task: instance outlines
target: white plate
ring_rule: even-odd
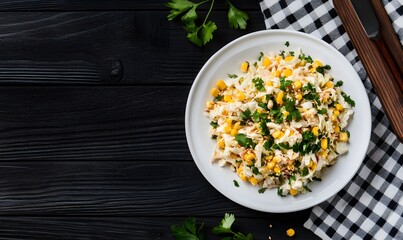
[[[371,116],[369,102],[365,89],[358,75],[352,66],[341,53],[323,41],[306,34],[294,31],[280,30],[266,30],[249,34],[235,40],[224,47],[212,56],[199,72],[193,84],[189,94],[186,109],[185,124],[187,141],[193,158],[198,168],[211,185],[228,198],[237,203],[249,208],[266,212],[290,212],[305,209],[321,203],[334,195],[344,187],[352,178],[360,166],[365,156],[369,142],[371,130]],[[211,163],[211,159],[214,148],[214,143],[208,133],[210,119],[204,114],[206,100],[212,100],[209,91],[218,79],[227,77],[227,73],[238,73],[240,64],[245,60],[257,59],[260,52],[269,52],[301,48],[305,54],[311,55],[315,59],[320,59],[324,63],[332,66],[330,72],[336,80],[344,80],[343,90],[354,99],[356,103],[355,112],[347,128],[351,134],[349,152],[339,157],[337,163],[327,170],[321,182],[314,182],[309,185],[313,192],[299,195],[295,197],[290,196],[282,198],[277,195],[276,189],[267,190],[264,194],[258,193],[258,187],[239,180],[238,176],[228,168],[223,168]],[[233,180],[237,180],[240,186],[235,188]],[[287,49],[284,44],[288,40],[291,46]]]

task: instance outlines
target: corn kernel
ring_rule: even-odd
[[[298,194],[298,190],[294,189],[290,189],[290,193],[293,197],[294,196]]]
[[[224,100],[226,102],[231,102],[232,101],[232,97],[229,95],[224,95],[223,101]]]
[[[263,60],[263,66],[267,67],[271,65],[271,61],[270,60],[266,55]]]
[[[295,99],[299,101],[302,100],[303,97],[301,93],[297,93],[299,94],[296,94]]]
[[[273,137],[274,138],[276,139],[281,137],[282,133],[281,131],[277,130],[275,132],[274,131],[272,135]]]
[[[224,149],[225,148],[225,144],[224,139],[222,139],[222,138],[218,140],[218,146],[220,149]]]
[[[280,62],[282,58],[281,56],[278,56],[274,59],[276,59],[277,63],[281,63]]]
[[[321,148],[326,150],[328,147],[328,142],[327,138],[323,138],[322,140],[321,138]]]
[[[219,94],[219,90],[216,88],[212,88],[210,92],[210,93],[213,97],[217,97]]]
[[[207,101],[206,104],[207,109],[213,109],[214,105],[214,103],[210,101]]]
[[[339,126],[335,126],[333,129],[335,133],[339,133],[340,131],[340,127]]]
[[[240,77],[239,79],[239,83],[242,84],[244,80],[244,77]]]
[[[293,136],[294,135],[294,131],[292,130],[290,130],[289,136]]]
[[[294,56],[288,56],[286,57],[285,58],[286,63],[287,62],[293,60],[294,58]]]
[[[308,62],[305,60],[301,60],[299,64],[299,66],[306,66],[304,65]]]
[[[336,121],[337,120],[337,116],[336,115],[332,115],[331,119],[332,121]]]
[[[233,126],[233,128],[238,130],[241,128],[241,124],[240,126],[241,122],[236,122]]]
[[[230,133],[232,129],[230,125],[226,125],[224,128],[224,132],[228,134],[230,134]]]
[[[228,115],[228,112],[225,108],[222,112],[222,115],[226,115],[224,116]]]
[[[252,177],[251,177],[248,179],[251,184],[255,186],[256,185],[258,184],[258,180],[256,178]]]
[[[317,167],[317,164],[315,163],[309,168],[313,171],[315,171]]]
[[[333,113],[333,115],[337,117],[338,115],[339,117],[340,112],[338,110],[334,110]]]
[[[295,82],[294,80],[293,86],[294,84],[294,89],[297,90],[301,88],[302,86],[302,85],[301,81],[297,80]]]
[[[347,142],[348,140],[348,136],[347,132],[341,132],[339,136],[339,140],[343,142]]]
[[[288,68],[287,67],[284,71],[283,69],[283,76],[288,77],[292,75],[292,70]]]
[[[271,161],[273,157],[272,155],[267,155],[263,158],[267,161]]]
[[[326,158],[328,156],[328,152],[326,151],[321,151],[323,150],[319,151],[318,155],[319,153],[319,157],[320,155],[322,158]]]
[[[270,81],[268,81],[267,84],[267,86],[273,86],[273,83]]]
[[[245,62],[242,63],[240,68],[241,72],[247,73],[246,72],[248,71],[249,67],[249,63],[245,61]]]
[[[345,108],[339,103],[337,103],[336,105],[335,103],[335,108],[339,111],[341,111]]]
[[[238,176],[242,179],[240,180],[246,181],[247,179],[243,172],[239,173]]]
[[[272,75],[276,77],[279,77],[281,73],[279,72],[281,71],[276,70]]]
[[[243,167],[244,169],[243,165],[240,165],[237,169],[237,173],[239,174],[243,172]]]
[[[284,110],[282,113],[285,118],[290,114],[288,111]]]
[[[312,65],[313,68],[317,68],[318,67],[323,66],[321,62],[319,60],[315,60]]]
[[[329,96],[325,95],[322,100],[323,104],[324,103],[328,101],[328,97]]]
[[[226,125],[232,125],[232,119],[228,118],[224,121],[228,124]]]
[[[331,81],[329,81],[325,83],[325,87],[328,88],[332,88],[334,85],[335,84]]]
[[[272,158],[272,162],[277,163],[279,160],[280,162],[280,157],[279,156],[275,156]]]
[[[277,167],[274,167],[274,171],[276,174],[280,174],[281,171],[279,167],[275,166]]]
[[[233,136],[237,135],[238,131],[237,129],[233,128],[230,133],[231,136]]]
[[[249,163],[253,162],[252,161],[253,159],[254,161],[255,157],[254,153],[250,152],[248,152],[244,154],[244,160]]]
[[[222,91],[226,89],[227,87],[227,86],[223,80],[218,80],[216,84],[217,88]]]
[[[312,73],[316,72],[316,68],[312,67],[314,68],[309,69],[309,72]]]
[[[276,102],[281,105],[283,104],[284,91],[280,91],[277,96],[276,98]]]
[[[291,237],[294,236],[295,232],[294,229],[291,228],[286,231],[287,236]]]
[[[236,95],[237,99],[240,101],[244,101],[245,99],[245,94],[243,92],[239,91],[238,92]]]
[[[318,136],[318,130],[319,130],[317,126],[316,126],[312,128],[312,133],[316,136]]]
[[[309,168],[313,166],[314,163],[311,159],[308,165]]]
[[[275,165],[276,164],[272,161],[268,163],[267,164],[267,169],[269,170],[273,170],[273,169]]]

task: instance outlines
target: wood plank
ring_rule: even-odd
[[[79,162],[61,161],[57,162],[49,161],[0,163],[2,174],[0,185],[0,216],[125,216],[152,216],[156,217],[169,216],[211,216],[220,217],[226,212],[234,213],[239,217],[248,217],[265,218],[269,214],[251,210],[241,206],[229,200],[216,190],[207,182],[191,159],[187,162],[163,161],[151,159],[140,161],[83,161]],[[280,219],[287,220],[287,214],[270,214]],[[298,216],[299,212],[288,214],[288,217]]]
[[[47,217],[0,217],[0,234],[3,238],[12,239],[106,239],[145,239],[150,240],[173,239],[170,228],[171,225],[178,225],[182,224],[186,217],[157,217],[153,218],[147,217],[115,217],[111,218],[103,217],[71,217],[67,218]],[[308,218],[305,214],[297,216],[293,215],[287,215],[294,218],[287,219],[280,219],[278,215],[267,214],[264,218],[251,218],[237,217],[233,227],[238,231],[245,233],[253,233],[255,239],[268,239],[269,235],[273,239],[284,239],[288,238],[285,234],[286,229],[293,227],[297,233],[292,239],[308,239],[313,240],[320,239],[310,231],[302,227],[302,223]],[[220,222],[221,217],[199,217],[196,219],[198,224],[204,223],[204,228],[206,235],[206,239],[218,239],[211,233],[211,229]],[[272,228],[268,227],[272,223]]]
[[[125,160],[148,159],[174,159],[178,161],[183,161],[191,158],[187,147],[184,128],[184,113],[189,87],[185,86],[179,87],[167,86],[163,87],[62,87],[0,87],[0,102],[5,103],[0,106],[0,161],[27,160],[111,160],[116,159]]]
[[[166,17],[167,13],[163,11],[148,11],[128,12],[113,11],[109,12],[52,12],[2,13],[0,27],[0,44],[2,48],[2,53],[0,57],[0,85],[148,85],[169,84],[180,85],[192,83],[197,73],[210,56],[220,48],[232,40],[249,32],[264,29],[263,17],[260,11],[252,11],[250,27],[245,31],[229,29],[225,13],[221,11],[212,13],[212,18],[217,21],[218,29],[215,34],[213,42],[203,48],[196,47],[186,39],[186,33],[179,22],[167,22]]]
[[[167,11],[169,10],[163,5],[170,0],[149,0],[145,1],[135,0],[98,0],[96,1],[80,0],[11,0],[2,0],[0,3],[0,11],[82,11],[95,10],[99,11],[118,10],[163,10]],[[232,0],[231,2],[238,8],[242,10],[255,10],[259,9],[258,1],[254,1]],[[214,9],[221,10],[226,10],[227,8],[223,1],[215,1],[215,5]],[[200,6],[200,9],[207,9],[209,6],[209,2]]]

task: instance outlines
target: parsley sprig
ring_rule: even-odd
[[[196,219],[191,217],[187,218],[181,226],[171,225],[171,230],[173,235],[176,240],[205,240],[204,223],[202,223],[199,225],[196,224]],[[235,221],[235,216],[232,214],[225,213],[224,217],[221,221],[219,225],[215,226],[212,230],[213,234],[217,235],[226,236],[221,239],[232,240],[253,240],[253,234],[249,233],[246,235],[240,232],[236,232],[231,229],[233,224]]]
[[[215,0],[205,0],[197,3],[187,0],[172,0],[164,5],[169,8],[170,12],[167,17],[170,22],[181,15],[181,21],[184,27],[187,32],[187,39],[196,45],[200,47],[207,44],[213,37],[213,33],[217,30],[217,26],[214,21],[208,20],[211,12],[214,6]],[[247,13],[238,9],[228,0],[226,2],[228,6],[228,21],[231,28],[238,29],[246,29],[247,23],[249,17]],[[196,11],[199,6],[210,1],[210,6],[208,11],[203,21],[200,25],[197,24],[198,16],[197,11]]]

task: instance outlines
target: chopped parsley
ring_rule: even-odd
[[[318,109],[318,114],[322,114],[322,115],[327,113],[327,109],[323,108],[319,110]]]
[[[251,138],[246,137],[246,135],[241,133],[235,136],[235,140],[239,143],[238,144],[246,148],[255,148],[256,145]]]
[[[218,127],[218,123],[213,121],[211,121],[210,124],[213,128],[217,128]]]
[[[265,91],[264,82],[261,78],[255,78],[253,79],[252,80],[253,84],[254,83],[255,88],[259,90],[260,91]]]
[[[234,185],[235,187],[239,187],[239,183],[235,180],[233,180]]]
[[[285,44],[285,46],[289,47],[290,44],[289,41],[286,41]]]
[[[343,85],[343,81],[340,80],[336,82],[338,83],[335,84],[335,87],[341,87]]]
[[[303,176],[305,176],[309,174],[309,171],[307,167],[306,166],[302,169],[301,174]]]
[[[308,62],[309,63],[313,63],[313,59],[308,55],[307,57],[305,54],[301,53],[298,57],[300,60],[304,60]]]
[[[341,92],[341,94],[346,102],[352,106],[353,107],[355,107],[355,101],[351,99],[351,97],[345,93],[343,92]]]
[[[240,118],[241,117],[243,121],[248,121],[246,120],[250,119],[251,115],[251,111],[248,109],[245,110],[245,111],[240,114]]]
[[[263,144],[264,149],[269,150],[270,150],[274,143],[274,139],[272,137],[268,137],[270,138],[264,142],[266,143]]]
[[[236,78],[239,77],[235,74],[227,74],[229,78]]]
[[[260,52],[260,54],[258,58],[259,61],[261,61],[263,56],[264,56],[263,52]]]
[[[280,89],[284,91],[286,91],[286,88],[293,83],[292,82],[291,80],[285,80],[285,77],[281,77],[280,80]]]
[[[262,194],[268,189],[266,188],[260,188],[258,191],[258,193]]]
[[[280,197],[285,197],[285,195],[283,193],[283,189],[279,188],[277,188],[277,195],[282,196]]]
[[[331,68],[331,66],[330,65],[326,65],[324,66],[319,66],[316,68],[316,72],[321,73],[323,75],[324,75],[324,71],[326,70],[330,70]]]
[[[219,95],[213,99],[214,102],[221,101],[223,98],[223,96],[221,95]]]
[[[260,173],[258,168],[254,166],[253,168],[252,166],[252,170],[255,175],[258,175],[262,173]]]

